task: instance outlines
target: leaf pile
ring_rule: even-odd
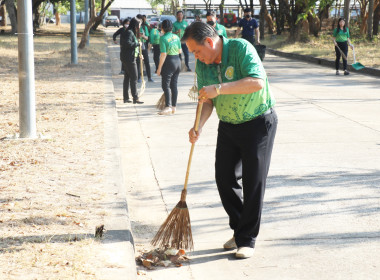
[[[186,252],[182,249],[178,250],[177,249],[169,248],[161,249],[157,248],[147,252],[142,253],[138,258],[137,256],[136,260],[137,264],[141,265],[148,269],[153,269],[158,266],[167,267],[173,266],[177,267],[181,267],[183,262],[188,262],[189,258],[186,256]]]

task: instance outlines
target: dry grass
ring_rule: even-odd
[[[265,40],[262,40],[262,44],[267,45],[267,47],[273,48],[285,52],[294,53],[328,59],[331,60],[335,60],[335,52],[332,37],[332,31],[323,31],[318,38],[312,36],[304,37],[305,41],[303,42],[290,43],[287,41],[288,35],[284,35],[276,36],[266,35]],[[355,47],[356,59],[364,65],[370,67],[380,69],[380,52],[378,51],[380,48],[380,35],[371,42],[363,39],[354,33],[351,39]],[[348,63],[353,64],[353,58],[351,49],[349,49]]]
[[[69,25],[58,27],[50,25],[34,36],[35,63],[37,131],[48,138],[44,140],[0,140],[0,268],[0,279],[96,279],[97,268],[105,266],[101,256],[96,256],[100,243],[93,239],[95,226],[102,223],[107,213],[102,207],[104,176],[104,83],[102,79],[104,72],[105,44],[103,35],[92,36],[90,48],[78,52],[79,65],[70,67],[70,46]],[[0,138],[19,132],[18,103],[17,37],[9,36],[0,36],[0,82]],[[57,31],[60,36],[49,36]]]

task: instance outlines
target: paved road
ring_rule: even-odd
[[[180,268],[170,268],[147,271],[139,279],[363,279],[380,279],[380,117],[380,79],[362,75],[336,76],[333,69],[267,55],[264,62],[272,89],[277,99],[276,109],[279,117],[279,124],[267,187],[260,234],[257,242],[255,256],[247,260],[235,260],[233,253],[222,250],[221,246],[232,235],[225,212],[221,206],[214,179],[214,155],[218,120],[214,114],[204,128],[201,138],[195,149],[189,181],[189,191],[187,200],[190,211],[195,249],[191,254],[191,263]],[[148,243],[179,199],[184,180],[190,147],[187,132],[194,122],[196,103],[190,101],[187,95],[193,81],[193,73],[180,73],[178,113],[173,116],[159,116],[154,106],[162,93],[159,77],[154,77],[157,83],[149,83],[142,98],[146,103],[138,106],[122,103],[122,76],[118,75],[120,70],[119,49],[109,41],[109,47],[117,107],[124,174],[133,233],[137,251],[149,247]]]

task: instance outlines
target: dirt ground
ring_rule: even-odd
[[[0,214],[0,279],[98,279],[98,268],[107,267],[107,261],[96,254],[101,242],[94,238],[95,227],[103,223],[107,216],[107,211],[102,208],[104,175],[104,86],[105,40],[102,32],[91,36],[90,46],[83,51],[78,51],[78,66],[71,66],[69,24],[58,27],[50,25],[34,35],[37,130],[44,138],[33,140],[7,140],[3,138],[19,133],[18,100],[18,57],[17,36],[0,36]],[[79,33],[83,26],[78,25]]]

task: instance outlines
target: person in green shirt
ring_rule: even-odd
[[[227,38],[227,35],[225,27],[222,25],[217,23],[217,18],[214,11],[208,11],[206,15],[207,23],[215,28],[219,35],[224,37]]]
[[[140,29],[140,40],[142,43],[142,53],[144,65],[145,65],[146,73],[149,82],[154,82],[152,78],[151,77],[151,72],[149,59],[148,50],[148,45],[147,41],[149,40],[149,31],[147,25],[142,23]],[[140,83],[142,78],[141,75],[141,68],[140,70],[141,64],[139,56],[137,61],[138,75],[138,82]],[[139,15],[135,16],[143,22],[143,17],[141,14],[137,14]]]
[[[157,28],[157,26],[152,26],[152,28],[149,35],[149,43],[153,48],[153,59],[155,64],[156,70],[155,68],[155,73],[157,73],[158,65],[159,65],[160,51],[160,45],[159,47],[160,39],[160,32]],[[150,49],[150,46],[147,48]]]
[[[350,41],[350,36],[348,27],[346,27],[344,18],[339,18],[337,27],[333,32],[333,39],[335,47],[336,56],[335,65],[336,71],[336,75],[339,75],[339,68],[341,53],[342,51],[346,58],[347,58],[348,52],[348,43],[353,50],[353,46]],[[347,61],[342,54],[343,65],[344,75],[349,75],[349,72],[347,70]]]
[[[162,75],[162,88],[164,92],[165,96],[165,103],[166,107],[158,114],[167,115],[176,113],[176,108],[178,93],[177,83],[179,74],[181,69],[181,65],[179,55],[181,52],[181,42],[178,36],[172,33],[173,23],[169,20],[164,20],[162,23],[162,30],[164,34],[160,39],[160,52],[161,50],[160,60],[157,72],[157,75]]]
[[[182,39],[187,45],[190,52],[194,54],[197,61],[196,69],[199,92],[199,103],[203,103],[198,132],[192,127],[189,132],[189,142],[194,143],[198,140],[204,126],[215,107],[219,120],[219,124],[216,148],[215,171],[216,183],[222,203],[229,217],[229,224],[234,233],[232,238],[223,245],[225,249],[237,249],[236,258],[248,258],[253,256],[256,239],[259,232],[264,193],[278,120],[274,107],[275,99],[270,89],[266,73],[255,48],[247,41],[243,39],[227,39],[219,35],[214,28],[204,22],[194,22],[186,30]],[[242,179],[242,186],[237,180]]]
[[[177,35],[178,35],[180,39],[181,39],[188,24],[183,18],[183,11],[177,11],[177,21],[173,23],[173,28],[172,32]],[[182,52],[184,53],[185,59],[185,66],[187,67],[187,71],[190,72],[191,70],[189,66],[189,52],[187,47],[186,44],[181,44]],[[180,58],[182,61],[182,58],[180,54]]]

